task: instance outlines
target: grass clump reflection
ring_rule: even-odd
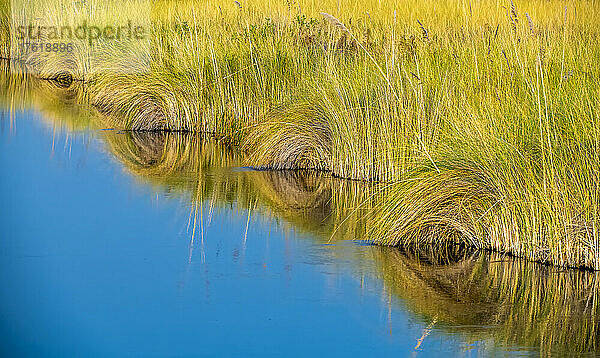
[[[163,0],[152,3],[152,8],[130,12],[114,6],[90,6],[88,15],[96,19],[121,19],[127,13],[139,14],[139,23],[150,17],[148,41],[130,43],[131,63],[140,60],[146,70],[126,73],[112,61],[123,48],[99,39],[106,51],[101,57],[89,56],[90,49],[83,44],[66,57],[48,57],[35,65],[44,79],[69,72],[76,83],[85,82],[87,100],[113,126],[130,130],[185,131],[207,133],[244,150],[243,164],[266,169],[316,169],[344,179],[389,183],[368,215],[379,219],[368,236],[378,245],[413,246],[442,240],[498,251],[557,266],[600,269],[599,177],[598,80],[597,6],[584,0],[570,3],[526,1],[520,3],[483,1],[463,6],[452,1],[433,2],[427,1],[363,2],[347,9],[334,0],[321,2],[299,1],[298,8],[272,1],[217,6],[211,3]],[[59,0],[26,5],[34,13],[64,15]],[[75,12],[60,18],[66,22],[80,23]]]
[[[468,246],[449,243],[441,246],[432,241],[418,247],[408,246],[401,250],[374,246],[368,251],[371,255],[339,258],[354,261],[357,267],[368,268],[373,275],[382,279],[385,289],[406,306],[425,324],[435,322],[432,328],[461,335],[468,341],[486,341],[493,347],[517,347],[537,351],[546,356],[580,352],[597,352],[600,348],[600,305],[598,294],[600,275],[596,272],[577,270],[563,270],[499,254],[474,249]],[[238,166],[240,159],[228,148],[194,136],[174,134],[109,133],[107,138],[113,152],[133,174],[152,183],[184,192],[191,192],[192,200],[204,200],[210,207],[229,206],[260,211],[263,215],[281,218],[286,224],[324,243],[367,237],[375,222],[368,215],[357,211],[362,209],[369,214],[377,206],[377,196],[384,192],[375,185],[369,186],[325,176],[317,172],[255,171],[234,171],[226,169]]]

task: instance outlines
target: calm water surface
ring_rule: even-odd
[[[339,198],[332,194],[331,179],[306,179],[292,174],[255,172],[240,168],[235,155],[206,141],[175,135],[143,135],[96,130],[65,130],[38,111],[3,112],[0,125],[0,355],[8,357],[247,356],[422,356],[535,355],[555,351],[594,351],[598,349],[597,274],[562,272],[496,256],[458,252],[455,261],[440,263],[434,259],[366,245],[350,240],[329,240]]]

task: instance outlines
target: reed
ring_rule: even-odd
[[[126,129],[205,132],[243,149],[247,165],[268,169],[316,169],[343,178],[386,183],[380,199],[367,215],[373,220],[366,238],[380,244],[404,246],[437,241],[457,242],[511,254],[554,265],[600,269],[599,198],[598,64],[598,3],[590,1],[522,1],[493,2],[415,1],[378,2],[298,1],[295,6],[278,1],[206,2],[161,0],[152,2],[150,44],[133,46],[129,51],[146,60],[148,71],[126,75],[97,59],[83,45],[68,60],[48,58],[37,66],[52,77],[67,70],[77,80],[86,81],[89,102],[110,119],[113,126]],[[34,5],[45,14],[60,14],[56,0]],[[95,6],[94,18],[109,19],[118,9]],[[117,49],[106,42],[106,58],[117,56]]]
[[[199,219],[201,228],[209,226],[214,210],[226,209],[250,216],[248,211],[259,211],[265,219],[275,217],[284,229],[299,231],[319,243],[329,243],[366,236],[381,214],[381,203],[401,203],[392,211],[412,216],[408,221],[420,222],[437,210],[439,223],[432,222],[427,234],[420,228],[403,228],[419,245],[406,245],[403,250],[375,247],[365,250],[331,250],[339,262],[351,263],[362,281],[374,276],[377,282],[383,282],[383,295],[388,299],[397,298],[421,324],[458,336],[469,344],[482,343],[483,353],[491,354],[516,346],[539,352],[543,356],[557,356],[597,352],[600,347],[600,306],[597,298],[599,273],[579,270],[561,270],[497,254],[469,249],[469,245],[441,244],[436,238],[451,237],[453,231],[445,232],[443,228],[454,224],[458,229],[472,214],[480,217],[488,210],[480,202],[493,199],[494,192],[486,191],[485,178],[466,166],[452,171],[440,163],[437,171],[411,174],[416,184],[404,183],[401,192],[410,196],[393,195],[397,184],[374,184],[338,179],[313,171],[236,171],[245,158],[239,149],[202,136],[188,133],[121,131],[103,131],[101,135],[110,153],[136,178],[172,196],[182,196],[185,207],[190,207],[190,220]],[[72,98],[81,98],[69,91],[32,77],[1,75],[2,104],[13,103],[16,110],[36,109],[52,124],[78,130],[85,127],[79,116],[68,115],[73,109]],[[106,120],[104,115],[96,113],[85,122],[93,129]],[[426,196],[434,208],[409,200],[416,195]],[[447,190],[456,193],[452,198],[445,198]],[[400,210],[412,204],[415,210]],[[468,232],[457,236],[469,237]]]

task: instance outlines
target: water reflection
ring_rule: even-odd
[[[72,131],[79,131],[93,126],[103,128],[107,122],[105,118],[97,115],[95,111],[87,105],[88,100],[84,82],[73,82],[71,86],[67,88],[62,87],[51,81],[41,79],[21,73],[15,73],[13,66],[19,66],[18,62],[4,60],[0,59],[0,107],[8,109],[12,112],[26,110],[32,108],[42,113],[44,118],[53,126],[63,127]]]
[[[381,249],[375,251],[375,260],[384,280],[395,296],[401,297],[411,310],[421,314],[429,320],[437,320],[444,330],[461,333],[473,341],[488,337],[493,339],[494,344],[509,347],[535,347],[545,354],[575,352],[598,351],[600,324],[598,320],[598,273],[570,270],[558,271],[553,268],[496,254],[458,250],[443,258],[437,253],[402,253],[395,250]],[[490,327],[483,331],[480,327]]]
[[[414,313],[421,315],[424,322],[434,322],[434,326],[450,332],[463,334],[469,340],[491,339],[497,345],[508,347],[538,348],[545,353],[557,353],[599,351],[600,333],[598,285],[599,273],[576,270],[562,270],[496,254],[470,250],[460,245],[441,249],[424,248],[411,252],[388,248],[372,248],[373,274],[381,277],[386,287]],[[336,230],[335,240],[352,240],[361,237],[365,227],[364,216],[355,214],[355,209],[370,192],[361,188],[365,184],[338,180],[313,173],[273,172],[246,171],[238,173],[221,169],[239,165],[239,158],[227,148],[219,149],[219,144],[192,136],[137,134],[130,133],[125,135],[113,134],[106,137],[114,152],[133,173],[155,184],[165,185],[175,190],[192,192],[196,200],[207,198],[218,205],[236,203],[281,217],[293,227],[309,233],[320,242],[331,242],[331,233],[341,226],[341,230]],[[128,148],[125,156],[123,147]]]
[[[417,350],[432,330],[458,335],[468,342],[483,341],[490,342],[491,347],[503,347],[508,350],[534,350],[546,355],[573,352],[600,352],[600,309],[598,293],[599,273],[571,270],[560,270],[491,253],[475,252],[459,246],[451,246],[443,249],[423,248],[413,251],[401,251],[391,248],[367,247],[362,251],[332,250],[333,259],[351,262],[356,269],[357,280],[366,273],[379,278],[388,292],[426,327],[421,338],[414,344]],[[366,212],[380,188],[376,185],[340,180],[312,172],[288,172],[256,171],[240,168],[242,154],[235,149],[201,136],[179,133],[166,133],[103,131],[99,134],[105,142],[110,153],[137,179],[175,196],[182,196],[189,202],[191,235],[189,260],[192,260],[194,248],[199,246],[204,260],[204,230],[211,222],[213,210],[228,208],[245,211],[248,216],[247,225],[251,225],[252,217],[274,217],[280,219],[283,225],[306,234],[318,243],[333,243],[345,240],[367,239],[369,217]],[[0,74],[1,104],[12,111],[27,108],[36,108],[53,125],[75,130],[104,127],[110,120],[86,106],[85,88],[80,83],[69,89],[59,88],[48,82],[1,72]]]
[[[208,200],[211,206],[235,205],[241,208],[250,208],[264,212],[268,211],[301,231],[318,234],[317,239],[324,242],[363,236],[366,225],[356,209],[361,206],[369,195],[371,187],[356,183],[337,179],[316,172],[258,171],[241,168],[241,154],[234,149],[197,135],[173,133],[129,132],[110,131],[102,133],[111,151],[133,175],[149,184],[164,188],[169,192],[176,192],[189,195],[192,200]],[[334,233],[333,237],[324,235]]]

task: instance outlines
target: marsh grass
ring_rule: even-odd
[[[407,246],[402,250],[374,247],[367,251],[371,255],[339,258],[352,261],[360,275],[373,275],[383,281],[383,295],[390,294],[404,304],[425,325],[433,321],[435,329],[460,335],[470,342],[487,342],[490,349],[518,346],[536,350],[543,356],[596,352],[600,347],[600,307],[598,299],[599,273],[577,270],[562,270],[503,255],[476,250],[467,245],[438,245]],[[348,216],[381,191],[376,185],[337,179],[315,173],[282,171],[245,171],[232,173],[227,167],[235,167],[242,159],[235,151],[210,140],[202,140],[192,135],[172,133],[109,133],[106,138],[116,156],[136,177],[156,185],[170,188],[170,192],[191,193],[192,201],[210,208],[237,207],[243,216],[248,207],[270,217],[280,218],[282,226],[289,225],[296,231],[307,234],[318,242],[331,243],[351,239],[364,234],[368,215],[359,214],[347,221]],[[336,234],[333,242],[329,234],[334,230]]]
[[[367,251],[368,256],[336,257],[341,260],[350,260],[361,275],[372,275],[383,280],[383,295],[390,294],[404,304],[425,325],[433,321],[435,329],[459,335],[469,342],[485,342],[486,349],[521,347],[535,350],[543,356],[596,352],[600,347],[600,306],[597,298],[599,273],[577,270],[563,270],[501,255],[475,250],[466,245],[438,245],[408,246],[402,250],[374,247]],[[166,188],[170,195],[178,193],[191,201],[191,208],[206,207],[201,217],[205,226],[209,225],[212,212],[221,208],[234,208],[238,215],[256,217],[255,210],[265,217],[278,218],[282,226],[304,234],[321,243],[336,243],[365,234],[365,215],[360,214],[347,221],[348,216],[380,191],[373,185],[327,177],[316,173],[280,171],[231,171],[243,160],[235,151],[212,140],[188,134],[133,132],[106,132],[105,138],[115,156],[135,177],[159,187]],[[334,242],[330,236],[332,231],[336,232]]]
[[[66,70],[85,83],[89,102],[109,118],[113,126],[124,129],[204,132],[245,150],[244,163],[265,169],[315,169],[348,179],[387,183],[366,206],[369,232],[361,236],[375,243],[404,246],[440,242],[456,242],[507,253],[558,266],[600,268],[600,240],[598,216],[600,180],[598,110],[598,19],[600,11],[595,1],[542,1],[496,2],[413,1],[344,3],[336,1],[287,3],[273,1],[228,3],[160,0],[153,3],[151,49],[135,48],[131,52],[148,60],[149,72],[124,74],[89,56],[89,49],[79,48],[68,62],[49,59],[40,67],[50,75]],[[43,2],[36,11],[57,15],[56,1]],[[93,16],[109,18],[114,8]],[[107,45],[106,58],[111,57],[111,46]]]
[[[485,178],[466,167],[438,165],[439,173],[434,170],[411,173],[412,182],[406,180],[398,194],[398,183],[381,184],[344,180],[313,171],[238,171],[246,156],[237,148],[198,134],[167,132],[103,131],[101,135],[109,151],[134,177],[171,197],[183,197],[183,203],[189,209],[190,259],[194,245],[202,248],[203,230],[210,224],[214,211],[224,209],[254,222],[257,217],[275,218],[284,229],[297,231],[321,244],[365,237],[380,215],[392,212],[412,216],[407,222],[430,220],[429,234],[402,227],[417,245],[406,245],[403,249],[372,247],[350,256],[343,250],[331,250],[338,262],[350,262],[368,291],[374,289],[369,277],[383,282],[382,295],[387,299],[396,298],[424,326],[459,336],[470,343],[483,345],[484,352],[524,347],[548,357],[597,352],[600,348],[600,308],[598,298],[598,273],[576,270],[563,270],[470,248],[478,240],[467,233],[456,235],[474,240],[470,245],[440,244],[439,239],[452,236],[473,215],[479,217],[489,209],[480,202],[493,199],[493,192],[486,192]],[[90,127],[96,128],[108,118],[98,113],[84,121],[72,114],[74,93],[34,77],[1,74],[2,106],[12,105],[15,110],[34,109],[42,113],[52,124],[74,130]],[[426,211],[432,208],[409,199],[421,195],[439,210],[436,216]],[[456,193],[452,198],[444,197],[448,190]],[[444,231],[448,225],[457,225],[457,229]],[[395,208],[380,211],[385,203]],[[402,207],[412,205],[412,210],[402,211]]]
[[[10,3],[7,1],[0,1],[0,24],[2,24],[0,27],[0,58],[4,59],[8,59],[10,56],[10,51],[11,39],[10,28],[8,25],[10,22]]]

